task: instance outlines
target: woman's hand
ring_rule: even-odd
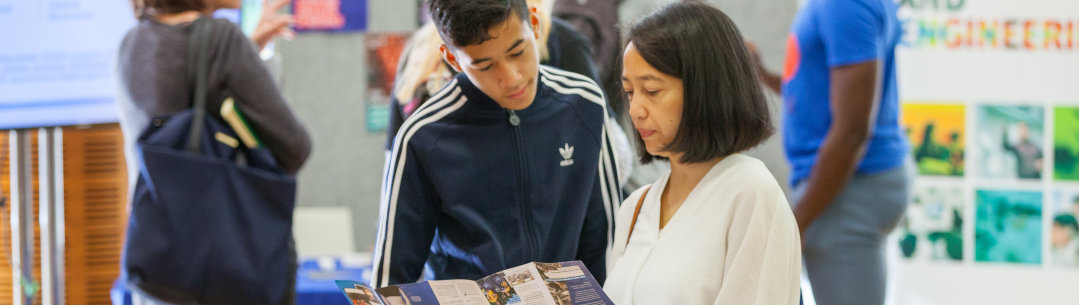
[[[289,28],[294,22],[292,15],[288,14],[279,13],[280,9],[291,2],[291,0],[264,0],[262,6],[263,10],[259,22],[250,38],[256,45],[260,52],[270,42],[279,36],[284,36],[287,40],[295,36],[295,32]]]

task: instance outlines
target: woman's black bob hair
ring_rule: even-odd
[[[632,43],[646,62],[660,72],[681,79],[684,87],[683,106],[681,121],[675,139],[663,150],[682,154],[681,163],[699,163],[751,149],[770,137],[774,132],[768,103],[761,88],[754,63],[750,56],[743,37],[731,19],[720,10],[710,5],[691,0],[669,4],[634,24],[627,33],[627,44]],[[640,133],[636,133],[637,149],[641,163],[649,163],[655,158],[646,151]]]

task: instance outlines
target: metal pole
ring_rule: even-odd
[[[52,240],[51,217],[52,195],[51,188],[53,182],[51,172],[51,142],[49,131],[45,128],[38,128],[38,148],[37,152],[38,164],[37,172],[38,176],[38,222],[40,237],[41,254],[40,258],[41,262],[41,282],[42,304],[51,305],[53,301],[50,294],[53,290],[50,273],[52,273],[51,259],[53,255]]]
[[[23,304],[23,299],[21,284],[21,274],[17,266],[20,266],[22,257],[20,231],[20,213],[24,195],[20,192],[21,186],[20,164],[19,162],[20,148],[19,143],[21,138],[17,130],[10,130],[8,136],[9,177],[10,189],[9,216],[9,232],[10,240],[8,241],[10,246],[8,254],[10,258],[9,262],[12,273],[12,295],[13,297],[12,304]]]
[[[63,256],[63,241],[60,237],[63,231],[62,222],[57,216],[58,210],[62,211],[62,200],[63,194],[57,192],[58,185],[62,185],[62,169],[57,167],[58,160],[62,160],[62,152],[60,140],[56,134],[59,128],[38,128],[38,190],[39,207],[38,220],[41,242],[41,290],[42,304],[47,305],[63,304],[63,299],[57,294],[64,289],[61,279],[63,272],[62,266],[57,259]]]
[[[52,294],[55,298],[55,304],[66,304],[66,267],[65,259],[66,249],[65,194],[64,184],[65,180],[64,172],[63,129],[59,127],[52,128],[53,136],[53,183],[54,194],[52,198],[55,205],[53,207],[53,224],[55,240],[53,246],[54,251],[53,264],[53,281],[55,290]]]
[[[13,286],[13,304],[32,304],[23,288],[24,278],[32,280],[33,253],[33,192],[32,186],[30,182],[32,165],[30,157],[31,151],[29,135],[27,130],[11,130],[9,134],[10,159],[11,173],[11,193],[12,201],[10,206],[11,244],[11,259]],[[24,270],[29,274],[23,274]]]

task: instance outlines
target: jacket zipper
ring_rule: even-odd
[[[533,236],[532,228],[534,227],[532,223],[533,220],[530,211],[530,206],[528,188],[528,168],[526,164],[519,117],[514,110],[507,109],[509,114],[509,122],[513,127],[515,144],[517,155],[519,178],[518,176],[520,202],[522,223],[522,227],[528,248],[526,252],[529,255],[528,260],[533,261],[537,260],[537,237]]]

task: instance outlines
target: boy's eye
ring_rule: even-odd
[[[518,57],[524,53],[524,50],[522,50],[516,53],[512,54],[511,53],[511,57]]]

